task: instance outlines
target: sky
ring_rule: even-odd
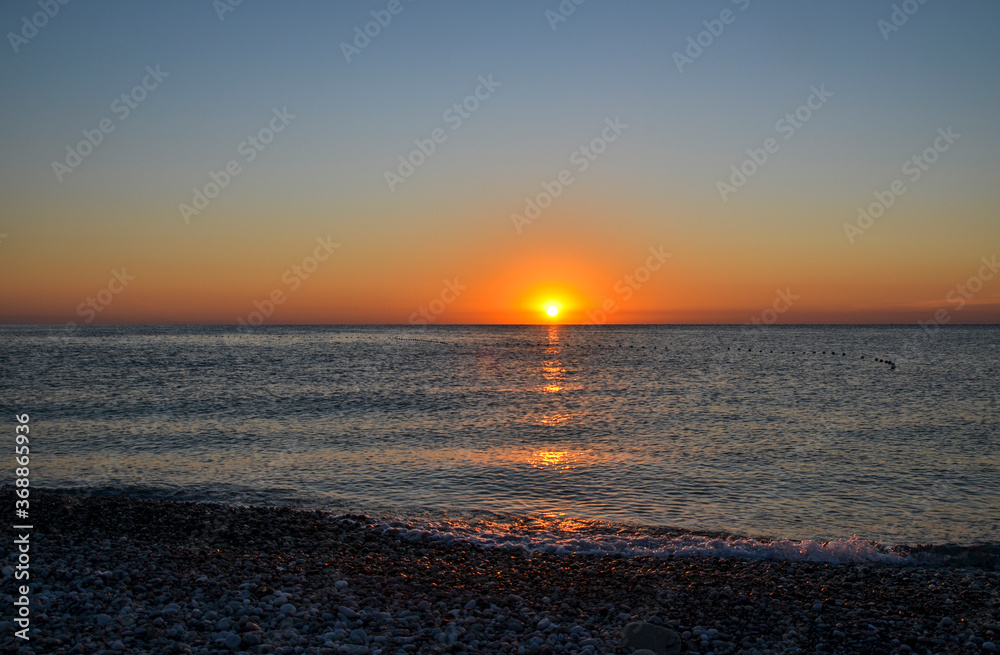
[[[1000,117],[1000,4],[983,0],[847,0],[840,2],[529,0],[462,2],[456,0],[109,2],[11,0],[0,5],[0,119],[0,323],[282,324],[619,323],[999,323]]]

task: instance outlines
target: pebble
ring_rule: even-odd
[[[1000,575],[990,570],[892,566],[869,562],[862,565],[687,557],[663,559],[522,552],[407,538],[364,517],[335,517],[317,512],[56,494],[39,491],[32,504],[48,521],[34,536],[45,557],[32,566],[33,594],[39,605],[30,647],[33,652],[60,655],[239,652],[290,655],[473,653],[533,655],[620,653],[762,655],[826,652],[847,653],[953,652],[996,653],[997,617],[990,603],[1000,595]],[[0,653],[17,650],[9,616],[0,618]],[[0,502],[12,501],[11,490],[0,488]]]
[[[237,649],[241,644],[242,640],[240,636],[233,632],[230,632],[225,636],[224,641],[225,645],[232,650]]]
[[[631,622],[624,627],[622,631],[624,644],[629,647],[637,649],[647,649],[654,652],[658,655],[679,655],[681,648],[681,641],[679,635],[672,630],[646,622]]]
[[[339,645],[339,652],[343,655],[367,655],[370,653],[370,649],[366,646],[362,645],[346,644]],[[403,652],[408,652],[404,650]]]

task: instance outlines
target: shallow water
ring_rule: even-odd
[[[995,543],[1000,532],[1000,458],[998,454],[1000,327],[948,327],[925,339],[916,327],[574,327],[265,327],[242,333],[227,327],[92,327],[68,333],[61,327],[0,327],[0,396],[10,426],[15,412],[31,414],[33,485],[237,503],[294,504],[406,517],[488,541],[498,535],[542,535],[564,545],[578,536],[592,545],[636,524],[651,534],[673,529],[823,541],[857,537],[886,544]]]

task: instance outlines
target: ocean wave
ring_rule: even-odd
[[[408,541],[432,541],[446,544],[460,542],[477,545],[487,549],[501,549],[550,554],[665,558],[702,557],[838,564],[870,564],[936,566],[1000,570],[1000,542],[971,545],[896,545],[891,547],[855,536],[826,541],[756,538],[739,535],[707,534],[674,531],[668,534],[642,534],[642,528],[603,534],[591,529],[584,533],[538,530],[529,532],[515,529],[484,529],[454,521],[417,523],[394,521],[376,526],[385,532]]]
[[[344,513],[344,508],[334,509],[314,498],[297,497],[291,489],[285,494],[266,493],[257,495],[220,493],[219,489],[159,488],[137,485],[127,487],[115,486],[48,488],[48,492],[100,496],[122,496],[162,501],[249,506],[283,506],[311,511],[318,508],[333,521],[345,520],[367,524],[372,528],[402,540],[436,542],[444,545],[462,543],[484,548],[559,555],[607,556],[669,558],[699,557],[817,563],[838,565],[872,563],[876,564],[963,567],[1000,571],[1000,543],[954,544],[889,545],[854,536],[829,540],[756,537],[716,532],[712,533],[594,520],[567,519],[553,520],[547,517],[480,512],[457,518],[446,518],[423,511],[396,513],[383,510],[365,513]]]
[[[814,540],[795,541],[787,539],[767,540],[736,536],[711,536],[692,533],[676,535],[631,535],[624,537],[614,534],[603,535],[597,534],[576,535],[547,532],[524,534],[513,532],[479,531],[459,524],[443,524],[411,526],[395,522],[382,526],[384,531],[401,539],[416,541],[428,540],[443,543],[464,542],[490,549],[502,549],[563,555],[616,555],[626,557],[706,557],[779,560],[837,564],[872,562],[888,564],[918,564],[914,556],[856,537],[823,542]]]

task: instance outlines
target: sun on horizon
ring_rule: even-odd
[[[554,318],[559,314],[560,308],[554,304],[550,304],[545,307],[545,313],[550,317]]]

